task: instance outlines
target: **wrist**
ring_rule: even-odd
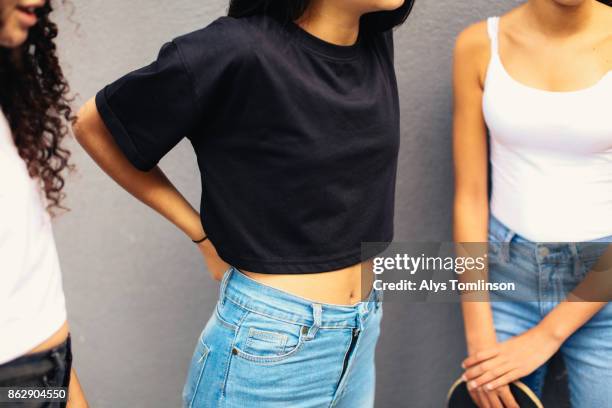
[[[192,239],[192,242],[198,245],[202,243],[208,239],[208,237],[207,235],[203,235],[203,237],[198,239]]]
[[[544,318],[538,325],[534,327],[534,330],[544,337],[547,341],[556,345],[559,346],[570,336],[563,327],[553,322],[547,321]]]
[[[208,239],[208,234],[204,230],[201,225],[202,224],[196,224],[191,229],[187,231],[184,231],[187,236],[193,243],[198,244],[199,244]]]
[[[489,348],[493,347],[497,344],[497,340],[496,335],[494,330],[490,330],[480,330],[477,332],[467,333],[466,339],[468,355],[471,355],[478,351]]]

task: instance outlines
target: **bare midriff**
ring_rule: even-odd
[[[352,305],[367,299],[361,299],[369,294],[371,286],[371,274],[366,271],[372,271],[371,259],[345,268],[317,273],[297,274],[269,274],[259,273],[238,269],[249,277],[265,285],[270,286],[297,296],[318,302],[337,305]],[[362,284],[364,290],[362,295]]]
[[[69,326],[67,320],[58,331],[57,331],[44,341],[26,353],[26,355],[45,351],[53,348],[63,343],[67,339],[69,332]]]

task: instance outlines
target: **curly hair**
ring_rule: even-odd
[[[69,87],[59,64],[54,41],[58,33],[57,25],[48,18],[52,10],[51,0],[47,0],[46,4],[37,10],[38,23],[30,29],[27,41],[17,49],[0,48],[0,105],[10,125],[15,143],[20,156],[26,163],[30,176],[39,180],[46,197],[48,205],[47,210],[53,215],[53,208],[66,209],[60,204],[65,195],[62,191],[65,183],[62,172],[73,167],[69,162],[70,152],[60,145],[69,132],[69,125],[74,119],[70,104],[72,100],[68,97]]]

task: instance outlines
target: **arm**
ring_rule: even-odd
[[[612,245],[609,245],[592,270],[587,274],[585,278],[568,296],[566,300],[555,307],[541,322],[542,329],[559,342],[563,342],[587,322],[606,305],[612,297]]]
[[[483,255],[471,253],[475,247],[487,248],[482,244],[488,242],[488,171],[487,132],[482,110],[483,85],[486,68],[490,55],[485,23],[479,23],[469,27],[458,36],[455,48],[453,78],[454,100],[453,123],[453,144],[455,183],[454,216],[454,240],[457,244],[458,254],[465,254],[471,257]],[[479,294],[477,299],[471,299],[470,294],[462,294],[462,307],[468,355],[476,355],[483,350],[489,349],[497,344],[492,312],[487,295]],[[514,407],[518,406],[507,386],[493,392],[478,388],[470,388],[470,394],[477,405],[482,408]],[[487,279],[487,270],[483,272],[467,271],[461,276],[461,280]],[[461,243],[481,243],[470,246]]]
[[[483,45],[480,39],[482,27],[472,26],[461,33],[457,40],[455,51],[453,83],[454,82],[453,142],[455,184],[454,213],[453,221],[454,241],[458,243],[487,243],[488,217],[487,163],[487,135],[482,110],[482,75],[479,62],[483,59]],[[470,302],[464,294],[462,304],[467,344],[469,355],[482,348],[496,344],[496,340],[491,309],[487,300]],[[487,279],[485,275],[476,277]],[[471,277],[464,276],[463,280]]]
[[[536,326],[524,333],[501,344],[484,351],[480,355],[468,357],[464,363],[467,368],[466,375],[469,381],[473,381],[475,386],[491,390],[498,388],[529,374],[551,357],[568,337],[581,327],[606,305],[612,297],[612,282],[610,278],[612,271],[612,246],[610,246],[600,259],[594,269],[589,272],[583,281]]]
[[[161,170],[157,167],[147,172],[140,171],[129,162],[117,145],[106,127],[99,114],[94,100],[90,99],[80,110],[74,129],[75,136],[84,149],[104,171],[128,192],[171,222],[186,234],[190,239],[199,240],[205,235],[198,213],[177,190]],[[219,280],[229,265],[221,260],[210,240],[206,240],[198,246],[206,260],[209,270],[215,279]]]
[[[69,388],[68,395],[67,408],[89,408],[89,406],[74,368],[71,369]]]

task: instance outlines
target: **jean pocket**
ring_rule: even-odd
[[[302,346],[304,342],[308,327],[296,323],[292,323],[280,320],[270,316],[253,312],[249,312],[240,325],[238,331],[234,345],[234,354],[244,359],[257,363],[268,364],[280,362],[296,354]]]
[[[202,339],[201,335],[198,344],[192,358],[183,394],[184,407],[190,407],[194,406],[194,401],[198,392],[198,389],[204,377],[204,372],[210,351],[209,347]]]

